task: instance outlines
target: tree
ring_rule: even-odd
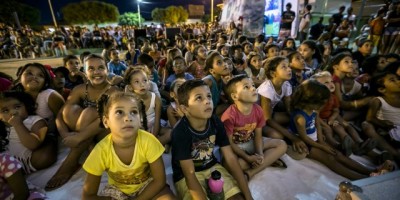
[[[174,25],[180,22],[186,22],[188,18],[189,15],[187,11],[181,6],[178,7],[174,6],[170,6],[165,9],[165,22],[169,23],[173,25]]]
[[[110,22],[118,22],[119,12],[117,7],[111,4],[106,3],[97,1],[85,1],[77,3],[71,3],[61,9],[65,20],[72,24],[94,24]]]
[[[33,25],[37,25],[40,21],[40,10],[37,9],[28,5],[21,3],[15,0],[10,0],[2,3],[0,7],[0,20],[1,22],[12,23],[15,21],[13,14],[15,11],[18,15],[19,20],[21,24],[22,25],[26,24]]]
[[[139,14],[137,13],[128,12],[121,15],[119,17],[119,25],[132,25],[139,26]],[[144,18],[140,16],[141,20],[141,24],[142,23],[146,20]]]
[[[151,14],[153,21],[157,21],[160,22],[165,23],[166,10],[161,8],[156,8],[152,10]]]

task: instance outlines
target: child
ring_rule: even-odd
[[[375,170],[379,171],[388,169],[382,167],[375,169],[369,168],[343,155],[324,142],[318,118],[318,111],[326,102],[329,99],[330,93],[329,89],[325,86],[314,80],[309,80],[302,83],[295,92],[291,104],[293,111],[292,115],[291,115],[290,130],[297,135],[306,143],[309,150],[308,158],[319,161],[333,171],[351,180],[355,180],[365,178]]]
[[[138,57],[141,53],[139,49],[135,49],[136,45],[136,44],[133,38],[130,38],[128,42],[128,50],[125,56],[125,60],[127,64],[128,65],[132,65],[137,63],[137,59]]]
[[[265,121],[262,108],[255,103],[258,101],[258,95],[256,89],[252,80],[244,75],[239,75],[231,79],[226,86],[226,94],[229,99],[234,102],[224,113],[221,119],[224,124],[233,152],[239,157],[239,163],[248,180],[258,173],[279,159],[279,164],[282,163],[282,167],[287,167],[280,158],[286,152],[287,148],[286,144],[283,140],[275,139],[263,139],[262,134],[262,128],[265,124]]]
[[[316,72],[320,70],[320,65],[322,61],[322,58],[316,43],[315,42],[310,40],[307,40],[303,42],[302,43],[298,49],[298,51],[303,57],[305,61],[306,67],[307,68],[309,69],[307,73],[308,78],[309,77]]]
[[[202,45],[198,45],[194,48],[193,52],[194,60],[190,65],[187,71],[193,75],[196,79],[200,79],[204,78],[207,74],[208,73],[205,69],[207,54],[207,49]]]
[[[170,89],[170,95],[171,97],[174,101],[171,102],[167,109],[167,114],[168,120],[170,127],[174,127],[177,122],[183,117],[183,113],[182,112],[179,108],[178,97],[177,99],[178,91],[179,87],[187,80],[183,78],[178,78],[173,82],[172,83]]]
[[[287,123],[289,120],[288,113],[290,113],[289,108],[292,91],[292,87],[288,81],[291,79],[292,75],[291,69],[286,58],[280,56],[268,59],[264,64],[266,70],[266,74],[267,78],[257,89],[260,96],[261,105],[266,122],[266,126],[263,129],[263,135],[267,137],[278,139],[282,139],[285,137],[289,139],[293,145],[293,151],[300,153],[304,157],[308,150],[305,144],[299,138],[292,134],[285,128],[281,124]],[[275,106],[282,101],[283,101],[287,110],[287,113],[273,113]]]
[[[64,66],[64,67],[68,69],[69,73],[67,77],[65,77],[65,88],[71,89],[71,91],[74,87],[87,81],[87,79],[86,74],[79,70],[81,69],[79,58],[74,55],[67,55],[67,56],[63,58]]]
[[[275,57],[279,55],[279,46],[275,44],[271,44],[266,46],[265,45],[264,51],[266,56],[264,57],[268,58],[272,58]]]
[[[364,141],[353,127],[347,122],[342,119],[339,112],[339,102],[337,98],[334,93],[335,89],[335,85],[333,82],[331,74],[327,71],[323,71],[316,74],[311,77],[311,79],[315,80],[324,85],[328,88],[331,94],[327,102],[319,111],[319,116],[322,120],[321,122],[321,126],[329,130],[325,132],[327,137],[327,141],[333,146],[339,148],[340,143],[337,142],[333,137],[331,133],[330,129],[340,137],[341,143],[341,148],[346,156],[350,156],[353,151],[357,155],[362,155],[372,150],[376,146],[376,142],[371,139]]]
[[[120,61],[119,55],[119,51],[117,49],[113,48],[114,49],[110,49],[109,52],[110,62],[108,62],[107,67],[108,67],[109,77],[115,76],[115,75],[119,76],[123,76],[123,75],[127,68],[126,64],[124,62]]]
[[[246,180],[240,168],[236,157],[231,148],[222,123],[217,117],[212,115],[213,111],[213,106],[212,95],[207,84],[200,80],[191,80],[185,82],[178,90],[178,100],[181,109],[185,116],[174,126],[172,137],[172,159],[173,177],[178,194],[180,199],[206,199],[206,179],[210,177],[212,171],[217,170],[221,173],[224,180],[224,187],[223,189],[226,199],[232,198],[241,199],[240,191],[246,199],[252,199]],[[233,177],[228,172],[225,168],[218,164],[214,154],[215,145],[219,146],[223,156],[223,160]]]
[[[6,148],[6,152],[14,156],[22,162],[24,173],[29,174],[38,170],[49,167],[42,162],[50,155],[44,154],[44,151],[38,151],[46,136],[48,128],[46,120],[35,114],[35,102],[29,94],[22,92],[9,91],[0,94],[0,124],[2,128],[0,132],[8,134],[7,138],[9,142],[8,144],[3,144]]]
[[[371,40],[366,39],[368,38],[361,37],[363,38],[359,38],[357,42],[357,51],[352,53],[352,55],[353,59],[357,60],[358,64],[362,66],[366,58],[371,55],[373,49],[373,45]]]
[[[248,77],[252,78],[253,82],[255,83],[257,87],[265,80],[265,70],[262,66],[262,62],[261,57],[258,53],[252,52],[247,56],[247,66],[248,66],[245,70],[246,73]]]
[[[365,97],[361,99],[349,101],[344,99],[342,95],[341,87],[343,78],[349,73],[353,73],[353,67],[352,58],[350,54],[344,53],[340,53],[333,57],[330,64],[327,69],[332,75],[332,79],[335,85],[335,96],[339,99],[340,107],[344,110],[359,110],[364,107],[367,106],[371,98],[369,97]],[[349,121],[354,119],[358,116],[354,116],[354,113],[348,113],[344,112],[343,119]],[[356,113],[356,114],[360,115],[360,112]]]
[[[149,87],[150,82],[148,78],[148,75],[144,69],[140,68],[134,68],[125,75],[124,79],[125,83],[128,87],[125,88],[125,91],[133,92],[135,94],[143,101],[146,109],[147,122],[148,131],[153,134],[159,139],[162,144],[167,144],[170,140],[170,129],[165,128],[161,128],[160,120],[161,116],[161,99],[154,92],[149,91]]]
[[[231,54],[232,61],[237,72],[237,74],[241,74],[244,70],[246,68],[247,68],[244,58],[243,49],[241,45],[235,45],[230,48],[231,51],[230,55]]]
[[[213,105],[217,111],[217,107],[219,103],[223,85],[222,77],[225,76],[229,75],[230,72],[228,67],[224,64],[223,58],[219,53],[215,51],[208,55],[206,61],[205,69],[203,70],[210,74],[203,78],[203,80],[210,88],[212,95]],[[219,112],[216,111],[217,115],[220,116],[218,114],[222,114],[223,111]]]
[[[371,83],[371,92],[375,93],[376,97],[371,100],[368,111],[366,120],[362,126],[363,130],[369,137],[377,140],[380,148],[389,152],[395,159],[398,164],[400,160],[400,152],[399,148],[400,140],[400,100],[400,78],[393,73],[389,72],[383,72],[374,77]]]
[[[296,47],[295,40],[292,38],[287,38],[283,41],[282,48],[282,49],[289,48],[293,50],[294,52],[297,48]]]
[[[385,13],[384,9],[379,9],[375,18],[369,23],[370,27],[370,31],[369,38],[372,42],[373,46],[374,47],[372,48],[377,47],[377,52],[383,53],[381,48],[380,42],[381,44],[381,35],[383,34],[385,26],[385,18],[384,20]]]
[[[58,92],[64,99],[66,101],[71,91],[70,89],[66,88],[65,87],[65,77],[67,77],[69,73],[68,69],[65,69],[67,68],[61,66],[55,69],[54,70],[55,78],[53,79],[52,88]]]
[[[183,78],[186,80],[191,80],[195,78],[189,73],[185,72],[187,67],[185,61],[185,60],[182,56],[178,56],[173,59],[173,66],[174,74],[172,74],[167,78],[166,85],[166,90],[170,90],[170,86],[172,82],[176,80],[178,78]]]
[[[302,56],[299,52],[295,51],[290,53],[285,57],[287,57],[289,61],[289,65],[292,70],[292,77],[289,82],[291,84],[292,88],[295,88],[305,80],[307,79],[307,77],[305,71],[305,62]]]
[[[151,134],[141,129],[145,124],[146,120],[144,104],[134,94],[119,92],[111,95],[112,96],[103,95],[98,102],[98,113],[102,121],[101,125],[110,130],[111,133],[98,143],[87,158],[83,166],[87,174],[83,189],[82,199],[87,199],[102,196],[111,197],[117,199],[175,199],[173,194],[166,184],[166,178],[162,156],[164,149],[157,139]],[[107,172],[108,178],[108,183],[98,196],[98,191],[101,178],[103,172]]]
[[[159,83],[159,78],[157,70],[155,68],[155,64],[154,60],[150,55],[146,54],[141,54],[138,58],[138,64],[141,64],[146,65],[146,66],[150,72],[150,78],[152,82],[156,83],[157,86]]]
[[[158,63],[162,56],[161,53],[161,51],[159,51],[157,42],[151,42],[151,50],[148,55],[149,55],[153,58],[154,62],[153,60],[154,63]]]
[[[63,143],[70,148],[70,152],[54,176],[48,182],[45,189],[48,191],[56,189],[60,187],[67,182],[79,168],[80,170],[79,159],[83,152],[88,149],[94,137],[100,139],[109,132],[108,131],[99,127],[99,120],[96,109],[96,101],[104,93],[109,94],[119,89],[118,88],[111,86],[107,80],[107,69],[106,64],[103,58],[95,54],[91,54],[85,58],[85,71],[88,76],[88,81],[86,84],[82,84],[74,88],[65,104],[58,114],[56,119],[58,132],[63,139]]]

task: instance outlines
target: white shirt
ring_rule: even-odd
[[[282,86],[282,90],[281,94],[278,94],[275,89],[271,81],[272,80],[267,79],[257,88],[258,94],[260,94],[262,96],[271,100],[271,109],[272,109],[281,101],[283,97],[290,96],[292,93],[292,88],[289,82],[287,81],[284,82]]]

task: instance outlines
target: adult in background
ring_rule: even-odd
[[[292,23],[294,21],[295,17],[295,12],[291,11],[292,5],[291,3],[287,3],[286,6],[286,11],[283,12],[281,16],[281,23],[279,35],[279,39],[283,40],[289,37],[290,37],[291,33]]]
[[[345,6],[341,6],[339,9],[339,12],[332,15],[333,21],[338,27],[341,23],[344,16],[343,17],[343,12],[344,12],[346,7]]]
[[[307,35],[310,27],[311,17],[312,17],[310,12],[312,8],[312,6],[308,4],[309,5],[306,5],[303,12],[304,14],[302,15],[299,27],[299,37],[300,43],[307,39]]]

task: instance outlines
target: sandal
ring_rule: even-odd
[[[279,158],[279,159],[275,161],[275,162],[270,165],[273,167],[275,167],[285,169],[287,168],[287,166],[285,162]]]
[[[343,152],[346,157],[350,156],[352,153],[352,141],[350,137],[349,136],[345,136],[342,142],[342,146],[341,144],[342,150]]]
[[[377,145],[377,141],[374,139],[373,139],[370,138],[365,141],[361,143],[358,149],[354,151],[354,154],[359,156],[364,155],[373,150]]]
[[[383,164],[378,167],[377,166],[377,171],[375,172],[373,172],[369,175],[372,176],[377,176],[381,175],[394,171],[395,167],[394,163],[390,160],[386,160]]]

